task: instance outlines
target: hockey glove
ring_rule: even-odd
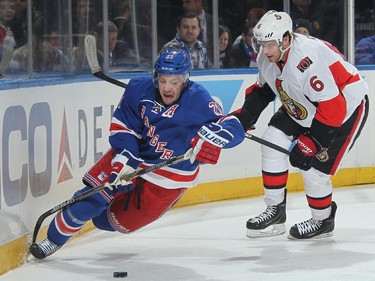
[[[318,141],[308,132],[306,134],[300,135],[296,142],[296,144],[290,153],[289,160],[292,166],[293,166],[306,171],[310,169],[312,162],[314,158],[322,149],[322,147]]]
[[[196,161],[203,163],[212,164],[216,164],[219,158],[222,148],[233,139],[233,135],[228,131],[222,128],[222,126],[216,123],[210,123],[212,124],[202,126],[199,130],[197,136],[192,139],[191,144],[193,148],[193,154],[190,159],[190,161],[192,164]]]
[[[116,188],[121,191],[125,192],[134,190],[134,185],[133,187],[132,181],[127,181],[121,178],[135,171],[143,161],[141,159],[134,157],[131,153],[126,150],[124,150],[121,154],[117,154],[112,161],[112,168],[109,180],[109,185],[111,189]]]

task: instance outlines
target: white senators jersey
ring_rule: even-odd
[[[345,60],[335,47],[328,43],[313,37],[306,37],[302,35],[296,34],[292,43],[283,67],[278,63],[270,63],[265,55],[261,51],[257,58],[259,69],[258,82],[261,86],[267,83],[278,97],[287,111],[291,118],[304,127],[310,127],[313,119],[314,118],[327,125],[334,126],[339,126],[348,119],[361,102],[366,94],[368,94],[368,87],[366,83],[359,74],[357,69]]]

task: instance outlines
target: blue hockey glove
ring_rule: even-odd
[[[212,164],[216,164],[219,158],[221,151],[221,149],[233,139],[233,135],[228,131],[222,128],[222,126],[216,123],[211,123],[206,126],[202,126],[199,130],[197,136],[192,139],[191,144],[193,148],[193,154],[190,159],[190,161],[192,164],[196,161],[203,163]]]
[[[134,157],[131,153],[125,150],[120,154],[116,154],[112,161],[112,168],[111,173],[109,179],[109,187],[116,188],[121,191],[132,191],[134,188],[132,181],[127,181],[121,178],[135,171],[143,161],[141,159]]]
[[[293,166],[306,171],[310,169],[313,160],[316,155],[322,150],[322,145],[321,147],[320,143],[308,132],[300,136],[297,140],[295,145],[290,153],[289,160],[292,166]]]

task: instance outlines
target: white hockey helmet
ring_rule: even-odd
[[[276,40],[279,45],[281,45],[283,38],[284,34],[287,32],[292,35],[293,31],[293,25],[292,20],[288,14],[284,12],[278,12],[274,10],[270,10],[262,17],[253,29],[254,35],[258,42],[261,41],[269,41]]]

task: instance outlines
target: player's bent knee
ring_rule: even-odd
[[[291,137],[287,135],[280,130],[272,126],[269,126],[264,133],[262,139],[266,140],[282,147],[288,150],[291,143]],[[261,148],[262,153],[263,157],[271,159],[283,159],[288,157],[284,154],[279,152],[274,149],[264,145],[262,145]]]
[[[110,231],[116,231],[110,224],[108,220],[107,213],[107,211],[103,211],[100,215],[92,219],[92,221],[95,227],[101,230]]]

